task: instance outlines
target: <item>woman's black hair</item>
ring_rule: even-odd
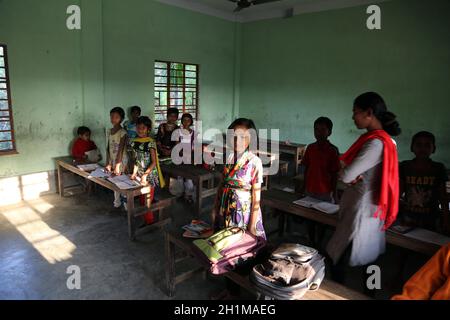
[[[131,114],[135,112],[138,112],[140,116],[141,112],[141,108],[138,106],[132,106],[130,110],[130,112]]]
[[[88,127],[84,126],[80,126],[77,130],[77,135],[84,135],[85,133],[89,133],[90,135],[91,131]]]
[[[169,108],[167,111],[167,116],[171,115],[172,114],[176,115],[178,119],[179,114],[179,110],[176,108]]]
[[[137,120],[136,124],[138,125],[141,124],[145,125],[150,131],[152,128],[152,122],[150,118],[146,116],[140,116]]]
[[[385,102],[382,97],[378,94],[374,92],[367,92],[357,97],[354,102],[354,106],[360,109],[365,111],[371,109],[374,115],[381,123],[384,129],[388,134],[392,136],[396,136],[400,135],[401,131],[400,125],[396,119],[396,115],[388,110]]]
[[[315,120],[314,125],[315,127],[317,124],[321,124],[325,125],[328,129],[330,134],[331,135],[333,127],[333,122],[328,117],[324,117],[322,116]]]
[[[120,115],[122,121],[123,121],[125,117],[125,113],[123,109],[124,108],[118,107],[114,107],[112,110],[111,108],[110,115],[113,113],[116,113]]]
[[[430,133],[432,132],[425,131],[421,131],[417,133],[412,137],[411,145],[410,148],[411,152],[415,152],[413,150],[414,143],[415,143],[417,139],[422,138],[430,139],[433,145],[433,153],[435,153],[436,149],[436,140],[434,134]]]
[[[256,131],[256,127],[253,121],[253,120],[245,118],[238,118],[233,121],[228,128],[228,129],[233,130],[238,126],[242,126],[246,128],[247,129],[252,129]]]
[[[193,125],[193,121],[194,123],[192,115],[189,113],[184,113],[181,118],[181,121],[182,123],[184,118],[189,118],[191,122],[191,125]]]

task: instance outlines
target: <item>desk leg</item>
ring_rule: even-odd
[[[203,179],[199,178],[197,181],[197,188],[196,192],[197,204],[197,216],[200,217],[202,212],[202,199],[203,183]]]
[[[127,192],[127,207],[128,221],[129,239],[132,241],[136,240],[135,239],[135,232],[136,230],[134,212],[134,197],[131,192]]]
[[[58,183],[58,187],[60,196],[63,197],[64,195],[64,191],[63,174],[62,169],[60,165],[57,166]]]
[[[166,232],[165,235],[165,240],[166,262],[166,283],[168,295],[169,297],[173,297],[175,293],[175,248],[174,244],[170,241],[170,237]]]

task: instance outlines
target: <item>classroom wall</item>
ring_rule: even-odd
[[[8,46],[9,69],[16,143],[19,155],[0,156],[0,177],[11,176],[53,169],[52,157],[68,154],[68,146],[74,135],[74,126],[83,122],[83,102],[80,78],[80,34],[66,31],[66,7],[74,2],[69,0],[50,0],[44,1],[22,0],[1,0],[0,5],[0,41]]]
[[[276,19],[242,24],[238,24],[152,1],[140,0],[121,1],[117,0],[0,0],[0,42],[8,44],[11,86],[18,155],[0,156],[0,178],[54,170],[53,158],[67,154],[77,126],[84,124],[92,128],[94,141],[104,149],[105,129],[109,127],[109,110],[114,106],[142,105],[146,114],[153,115],[153,60],[162,59],[200,64],[200,114],[206,128],[225,128],[236,115],[255,118],[258,127],[280,128],[281,138],[306,143],[313,141],[312,125],[315,118],[321,115],[329,115],[336,125],[331,139],[343,152],[360,133],[354,128],[351,118],[352,101],[357,94],[371,89],[380,92],[398,115],[404,131],[398,139],[401,160],[410,157],[409,144],[411,135],[418,130],[427,129],[437,133],[438,151],[434,158],[449,165],[449,119],[450,77],[450,23],[447,17],[450,7],[449,1],[394,0],[382,3],[382,30],[370,31],[365,28],[365,6],[296,16],[288,19]],[[79,4],[82,9],[82,31],[69,31],[66,27],[66,7],[71,4]]]
[[[242,26],[240,115],[254,118],[258,127],[269,128],[280,128],[281,139],[307,143],[314,141],[313,123],[316,118],[323,115],[328,116],[333,120],[335,126],[331,141],[337,145],[341,151],[345,151],[361,132],[356,129],[351,118],[353,100],[358,94],[368,91],[378,91],[397,115],[404,132],[397,140],[400,160],[412,157],[409,148],[411,135],[420,130],[430,130],[436,134],[438,148],[434,158],[450,167],[450,127],[448,123],[450,115],[450,21],[447,17],[450,12],[450,0],[396,0],[380,3],[383,29],[374,31],[366,29],[366,6],[324,12],[305,14],[286,19],[276,19],[247,23]]]
[[[234,103],[235,59],[235,28],[234,23],[152,1],[144,0],[123,1],[119,0],[104,1],[104,39],[105,111],[116,105],[126,106],[139,105],[144,106],[144,113],[153,115],[154,96],[153,92],[154,74],[154,60],[163,60],[192,63],[200,64],[199,82],[200,98],[200,117],[203,122],[203,129],[222,127],[231,121]]]
[[[142,105],[144,114],[153,115],[153,63],[155,59],[170,60],[200,64],[200,112],[205,128],[222,127],[231,120],[235,111],[235,81],[239,79],[239,72],[234,68],[236,56],[236,27],[234,23],[152,1],[142,0],[40,0],[0,0],[0,42],[8,44],[9,62],[14,121],[18,155],[0,156],[0,178],[55,170],[53,158],[69,154],[69,147],[78,126],[87,125],[93,130],[92,138],[102,150],[105,145],[105,131],[109,126],[109,110],[115,106]],[[66,8],[74,3],[81,6],[82,30],[71,31],[66,28]],[[6,187],[11,183],[0,184]]]

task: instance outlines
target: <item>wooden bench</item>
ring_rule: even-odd
[[[338,215],[336,214],[332,215],[324,213],[314,209],[303,207],[292,202],[298,200],[301,196],[297,194],[275,189],[272,189],[267,191],[263,191],[261,197],[261,204],[265,207],[275,209],[279,215],[279,228],[278,232],[283,235],[286,223],[285,214],[297,216],[329,226],[336,227],[338,220]],[[406,236],[408,235],[396,233],[390,230],[387,230],[386,235],[386,241],[391,244],[428,255],[432,255],[440,249],[440,245],[436,244],[436,243],[423,241]]]
[[[78,168],[72,157],[55,158],[56,161],[58,177],[58,185],[60,196],[65,197],[64,172],[67,171],[71,172],[101,186],[124,195],[127,199],[128,232],[130,240],[135,240],[137,233],[140,234],[151,229],[160,228],[171,222],[170,217],[165,214],[165,209],[173,204],[176,198],[165,190],[158,190],[155,196],[157,201],[152,204],[150,209],[146,207],[136,208],[134,200],[136,196],[147,196],[151,191],[149,187],[141,187],[125,190],[119,189],[116,185],[105,179],[89,177],[89,173]],[[150,210],[156,214],[156,222],[143,228],[137,229],[136,222],[137,218],[149,211]]]
[[[202,264],[195,256],[193,240],[182,237],[181,231],[165,231],[166,270],[166,281],[168,296],[173,297],[175,294],[175,289],[176,285],[190,278],[194,275],[200,272],[206,272],[207,266]],[[320,287],[317,291],[309,291],[301,300],[364,300],[371,299],[364,295],[330,280],[324,279]],[[249,274],[243,274],[233,271],[222,275],[245,289],[254,294],[259,298],[262,296],[258,291],[249,278]],[[198,267],[178,275],[176,273],[176,264],[188,258],[194,258],[198,263]],[[183,257],[176,259],[176,253],[177,248],[183,253]]]

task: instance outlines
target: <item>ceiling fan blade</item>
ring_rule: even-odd
[[[234,12],[238,12],[244,9],[243,7],[238,7],[240,6],[236,7],[236,10],[235,8]]]
[[[282,0],[256,0],[252,1],[253,6],[254,5],[257,5],[267,3],[280,1]]]

